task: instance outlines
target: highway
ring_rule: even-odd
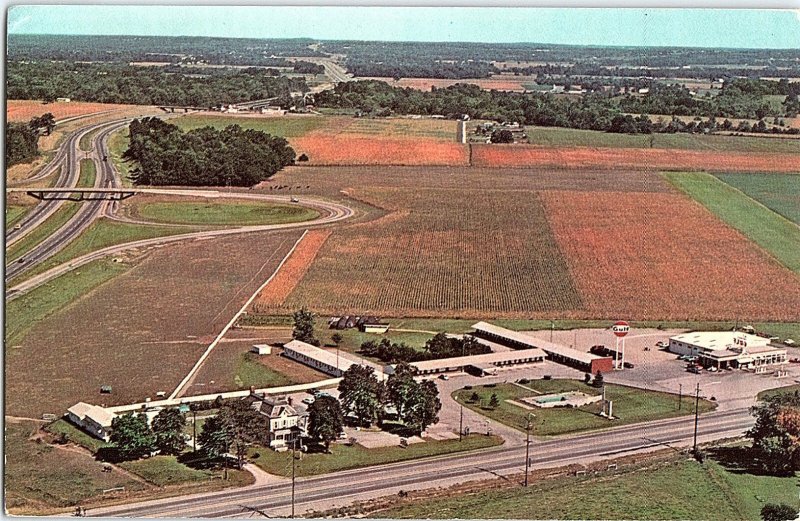
[[[399,491],[436,487],[524,472],[525,446],[438,457],[298,479],[296,483],[296,513],[344,506],[354,501],[394,494]],[[585,463],[656,450],[691,446],[694,432],[694,418],[690,416],[625,426],[576,436],[534,440],[530,447],[531,468],[550,468],[575,463]],[[229,490],[94,509],[89,512],[90,516],[117,517],[231,517],[249,515],[242,507],[258,508],[272,516],[288,516],[291,503],[291,485],[287,479],[281,482]],[[699,441],[739,436],[754,423],[748,411],[742,410],[709,413],[699,417]]]
[[[107,212],[105,201],[90,201],[82,204],[74,216],[63,226],[14,262],[6,267],[6,281],[34,268],[57,253],[89,227],[95,219]],[[87,127],[73,134],[67,141],[66,164],[62,164],[62,175],[58,178],[67,187],[76,186],[80,173],[80,160],[79,139],[88,133],[98,129],[92,140],[92,146],[95,153],[93,159],[97,168],[94,187],[115,187],[120,185],[115,171],[108,161],[102,161],[102,156],[107,154],[106,143],[110,134],[126,124],[128,119]],[[29,230],[41,223],[58,208],[63,201],[43,201],[26,217],[26,221],[18,231]]]

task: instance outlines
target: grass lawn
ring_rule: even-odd
[[[89,454],[69,450],[31,439],[32,435],[37,435],[38,424],[31,422],[14,423],[5,422],[5,479],[6,507],[11,514],[35,514],[45,512],[49,509],[64,508],[84,503],[88,499],[101,495],[104,489],[123,486],[129,491],[145,490],[146,486],[119,472],[102,472],[102,465]]]
[[[398,446],[384,447],[369,449],[357,444],[351,446],[335,443],[330,446],[331,454],[315,453],[303,453],[301,458],[296,463],[296,476],[308,476],[364,467],[473,450],[500,445],[503,441],[499,437],[473,434],[466,437],[461,442],[457,440],[434,441],[412,444],[405,448]],[[253,448],[249,450],[248,459],[269,473],[281,476],[291,476],[291,451],[279,453],[267,448]],[[259,455],[256,459],[255,454]]]
[[[792,393],[800,391],[800,383],[792,385],[775,389],[766,390],[758,393],[757,398],[758,400],[762,400],[767,397],[776,395],[781,394]]]
[[[80,270],[67,273],[21,296],[6,303],[6,336],[7,348],[13,349],[13,345],[19,342],[31,326],[65,307],[78,298],[87,294],[93,289],[127,270],[128,266],[121,263],[114,263],[106,258],[84,265]]]
[[[112,221],[102,218],[96,221],[76,239],[71,242],[59,252],[43,263],[23,275],[17,281],[21,281],[46,271],[88,253],[110,246],[139,240],[191,232],[199,229],[152,226]]]
[[[719,218],[742,233],[772,255],[780,262],[794,272],[800,273],[800,228],[794,223],[765,207],[738,190],[709,174],[701,173],[665,173],[666,178],[678,188],[707,208]]]
[[[98,131],[99,130],[95,130],[84,135],[80,138],[79,145],[80,150],[88,152],[92,150],[92,140]]]
[[[149,482],[157,486],[179,485],[183,484],[208,481],[219,478],[222,474],[222,470],[196,470],[178,462],[175,456],[156,456],[139,460],[120,463],[119,466],[138,475]],[[229,479],[227,485],[247,485],[250,474],[245,471],[229,470]]]
[[[131,162],[123,160],[122,156],[129,146],[129,131],[128,127],[125,127],[112,133],[108,141],[108,146],[109,156],[115,167],[119,171],[123,186],[128,187],[132,186],[132,182],[129,176],[132,168]]]
[[[611,422],[597,415],[601,408],[600,402],[577,408],[525,409],[505,401],[553,393],[571,391],[580,391],[590,395],[598,395],[600,390],[575,380],[534,380],[524,385],[533,391],[511,384],[499,384],[495,387],[475,386],[471,389],[462,389],[453,393],[454,398],[478,413],[517,429],[525,431],[527,414],[534,413],[533,428],[534,435],[560,435],[691,414],[694,409],[694,397],[684,395],[682,408],[678,411],[678,397],[671,394],[637,389],[620,385],[606,384],[606,397],[613,402],[613,414],[619,419]],[[713,403],[703,400],[700,404],[700,412],[706,412],[715,408]],[[493,393],[497,395],[500,405],[494,409],[487,407]],[[479,395],[479,401],[474,403],[469,400],[474,392]]]
[[[716,175],[719,179],[743,192],[747,195],[796,224],[800,225],[800,174],[793,175],[789,174],[776,175],[764,174],[730,173]]]
[[[68,440],[81,446],[94,453],[101,448],[111,446],[111,444],[89,435],[63,418],[48,425],[45,429],[54,434],[65,434]]]
[[[232,202],[221,203],[189,202],[155,203],[133,204],[132,211],[134,216],[145,220],[163,223],[207,225],[258,225],[291,223],[305,221],[317,218],[320,214],[316,210],[300,206],[268,203]]]
[[[712,521],[745,520],[760,520],[760,509],[766,502],[796,504],[796,479],[756,476],[731,472],[712,460],[702,465],[691,460],[677,460],[647,466],[641,465],[612,474],[584,477],[562,477],[534,482],[529,488],[508,488],[446,498],[412,502],[374,513],[373,517],[390,518],[472,518],[583,519],[640,519],[644,520],[701,519]]]
[[[379,342],[384,339],[388,339],[394,343],[404,343],[409,346],[421,350],[426,342],[431,339],[433,335],[426,333],[406,332],[390,331],[383,335],[364,333],[355,328],[343,330],[327,329],[327,322],[318,327],[326,329],[318,329],[316,333],[323,345],[333,346],[334,345],[330,338],[333,334],[338,333],[342,336],[342,340],[338,346],[340,350],[364,356],[358,353],[361,344],[370,341]],[[379,359],[375,358],[365,357],[382,364]]]
[[[94,161],[90,159],[82,159],[80,163],[80,175],[77,186],[83,188],[89,188],[94,187],[96,179],[96,166]]]
[[[7,264],[18,259],[28,252],[67,223],[75,214],[79,208],[79,203],[69,201],[62,204],[52,215],[22,238],[10,246],[6,250],[6,262]]]
[[[253,353],[241,353],[239,359],[234,378],[234,383],[238,388],[243,389],[253,386],[257,388],[274,387],[289,385],[295,383],[289,377],[270,368],[258,362],[258,357]]]
[[[6,227],[9,228],[13,226],[17,220],[18,220],[31,208],[30,206],[14,205],[8,205],[5,209],[5,219]]]
[[[782,153],[800,153],[800,140],[792,139],[779,139],[737,136],[677,134],[653,134],[653,148],[664,149],[705,150],[745,152]],[[588,146],[593,147],[628,148],[650,148],[650,135],[637,135],[619,134],[596,131],[550,127],[525,127],[531,144],[556,147]]]
[[[325,125],[327,118],[315,116],[289,117],[267,117],[263,118],[209,115],[189,115],[169,120],[169,122],[176,125],[186,131],[208,126],[221,130],[230,125],[238,125],[244,129],[252,129],[266,132],[272,135],[286,138],[302,136],[309,132]]]

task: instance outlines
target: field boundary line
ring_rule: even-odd
[[[195,375],[215,347],[235,323],[243,312],[247,309],[267,284],[272,281],[285,263],[308,233],[308,229],[306,229],[282,260],[267,280],[249,297],[245,303],[222,330],[212,342],[193,367],[168,398],[171,400],[177,397],[188,383]]]

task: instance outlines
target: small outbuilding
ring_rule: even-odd
[[[95,437],[106,441],[110,440],[111,425],[115,415],[103,408],[83,402],[79,402],[68,409],[67,414],[67,419],[87,433]]]
[[[265,344],[256,344],[251,347],[250,351],[258,355],[270,355],[272,352],[272,346]]]

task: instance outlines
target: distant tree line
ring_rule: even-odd
[[[393,343],[387,339],[383,339],[379,342],[369,341],[362,344],[359,351],[366,356],[375,357],[386,363],[411,362],[484,354],[492,351],[489,347],[477,341],[473,337],[465,336],[463,338],[449,337],[443,333],[439,333],[425,343],[423,350],[418,350],[403,343]]]
[[[55,119],[51,113],[47,113],[42,116],[33,118],[27,123],[7,123],[5,140],[6,146],[6,165],[9,166],[30,161],[38,155],[38,140],[41,132],[43,131],[49,134],[55,126]]]
[[[588,93],[577,99],[569,99],[549,94],[485,91],[475,85],[461,84],[424,91],[390,86],[384,82],[366,80],[339,84],[335,89],[321,92],[315,96],[315,103],[319,106],[356,109],[366,114],[377,115],[403,114],[442,115],[454,119],[467,115],[471,118],[520,123],[528,125],[549,126],[628,133],[675,132],[707,132],[721,128],[686,124],[674,118],[669,122],[651,122],[645,114],[660,113],[715,118],[720,111],[723,117],[752,118],[749,92],[740,96],[734,94],[717,96],[726,99],[725,103],[694,99],[681,87],[658,88],[640,98],[618,100],[604,94]],[[770,129],[764,124],[762,130],[770,132],[792,132],[788,129]],[[627,112],[644,114],[638,118],[624,114]],[[741,100],[742,106],[738,108],[736,102],[731,100]],[[650,99],[658,99],[660,103],[653,103]]]
[[[109,64],[86,63],[34,62],[9,61],[7,67],[7,98],[52,101],[59,97],[68,97],[76,101],[152,105],[177,105],[209,107],[275,97],[280,97],[284,103],[291,103],[291,91],[305,92],[309,90],[303,78],[270,77],[263,69],[226,70],[216,69],[202,69],[203,75],[192,74],[185,71],[173,74],[166,73],[159,68]]]
[[[435,78],[456,79],[479,78],[489,77],[491,74],[500,72],[498,68],[488,62],[467,60],[455,61],[445,61],[433,59],[425,61],[416,60],[412,58],[405,57],[401,59],[386,59],[379,61],[362,60],[357,57],[348,58],[345,63],[347,71],[358,77],[392,77],[396,79],[405,78]]]
[[[293,161],[296,154],[285,139],[254,130],[244,130],[237,125],[231,125],[222,130],[206,127],[183,132],[176,126],[155,118],[144,118],[140,120],[133,120],[130,125],[130,145],[123,155],[124,159],[136,162],[131,176],[136,184],[152,185],[231,186],[251,186],[268,178]]]

